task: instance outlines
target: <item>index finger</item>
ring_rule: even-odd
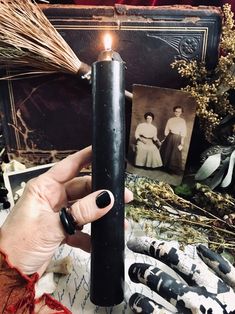
[[[77,176],[80,170],[91,163],[92,154],[92,150],[90,146],[71,155],[70,155],[56,164],[50,169],[45,173],[41,176],[46,176],[62,184],[70,180],[76,176]]]

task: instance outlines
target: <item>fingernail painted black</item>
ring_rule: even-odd
[[[107,206],[111,203],[111,199],[109,193],[105,191],[102,192],[98,195],[96,199],[96,203],[97,207],[101,208],[105,208]]]

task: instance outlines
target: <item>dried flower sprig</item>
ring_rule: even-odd
[[[232,251],[235,250],[235,230],[234,226],[227,224],[225,220],[208,211],[206,207],[200,207],[176,195],[171,187],[167,184],[163,182],[159,182],[145,177],[141,177],[131,174],[127,174],[126,179],[126,185],[134,194],[134,201],[131,205],[127,206],[127,216],[138,222],[145,220],[144,225],[145,230],[150,236],[154,235],[162,239],[167,238],[171,240],[174,239],[183,244],[187,244],[208,242],[212,249],[226,248]],[[211,202],[214,203],[216,193],[211,191],[213,195]],[[233,202],[233,198],[228,198],[228,202],[223,205],[227,207],[227,203]],[[207,193],[211,190],[207,189]],[[207,205],[209,202],[207,197]],[[221,207],[223,208],[222,202]]]
[[[176,240],[183,245],[197,243],[207,243],[209,234],[208,232],[204,232],[200,226],[196,224],[192,225],[188,223],[188,219],[185,219],[179,215],[173,215],[167,211],[162,211],[158,212],[144,206],[140,204],[134,204],[126,206],[126,214],[127,218],[130,218],[136,222],[140,223],[142,228],[148,236],[152,236],[164,240]],[[199,220],[200,218],[195,216],[195,220]],[[209,219],[207,219],[209,224]]]
[[[137,203],[131,205],[127,205],[126,212],[127,217],[141,224],[144,231],[148,236],[155,237],[162,240],[175,240],[179,242],[182,247],[189,244],[208,243],[209,247],[214,250],[225,249],[235,253],[235,243],[234,239],[235,233],[222,228],[217,227],[214,223],[214,221],[199,215],[193,215],[194,219],[190,216],[182,218],[181,216],[173,215],[166,211],[156,212],[156,211]]]
[[[223,225],[227,223],[224,220],[214,213],[209,211],[205,208],[197,205],[175,194],[173,190],[170,185],[164,182],[159,182],[146,177],[140,177],[137,175],[131,174],[127,174],[126,179],[126,185],[134,194],[135,200],[148,207],[151,209],[158,211],[162,211],[165,206],[175,208],[173,209],[187,211],[191,213],[201,213],[205,215],[210,218],[215,219],[217,226],[218,224]],[[235,230],[235,226],[230,226],[231,228]]]
[[[205,208],[209,211],[213,213],[216,213],[220,218],[224,219],[225,214],[226,215],[228,216],[235,213],[235,199],[230,195],[226,193],[224,196],[222,193],[212,191],[208,186],[198,183],[196,183],[195,188],[195,193],[193,198],[196,203],[199,204]]]
[[[234,24],[233,13],[229,4],[225,4],[223,7],[223,11],[224,19],[220,44],[220,48],[221,54],[219,58],[217,66],[212,70],[207,70],[205,64],[194,60],[192,61],[180,60],[173,62],[172,67],[177,69],[180,75],[189,79],[190,84],[183,89],[191,94],[195,99],[197,103],[197,115],[199,118],[200,125],[205,134],[205,138],[211,143],[215,143],[214,135],[214,131],[216,127],[225,116],[235,114],[235,109],[229,101],[229,90],[235,89],[235,28]]]

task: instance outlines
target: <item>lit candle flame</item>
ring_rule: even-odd
[[[107,33],[106,35],[105,33],[104,40],[104,44],[105,50],[111,50],[112,46],[112,39],[111,35]]]

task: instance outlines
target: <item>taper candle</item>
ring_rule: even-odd
[[[93,190],[106,189],[110,190],[113,194],[115,199],[113,207],[105,216],[91,224],[91,243],[92,247],[91,258],[91,272],[90,295],[91,301],[95,304],[101,306],[112,306],[121,303],[124,297],[123,287],[124,283],[124,196],[125,146],[125,111],[124,64],[119,54],[111,49],[111,36],[107,33],[105,41],[106,45],[105,50],[100,53],[97,61],[93,63],[92,68],[93,119],[93,139],[92,144],[93,150],[92,173],[92,182]]]

